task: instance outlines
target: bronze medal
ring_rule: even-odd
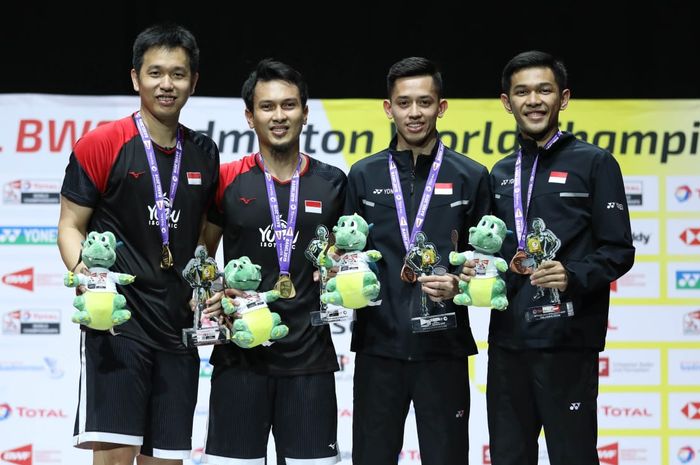
[[[412,283],[416,282],[417,278],[415,273],[410,267],[405,264],[404,264],[401,269],[400,276],[401,280],[408,283]]]
[[[162,248],[161,259],[160,267],[163,269],[170,269],[173,265],[173,259],[172,254],[167,244],[163,244]]]
[[[528,275],[533,273],[533,269],[531,265],[527,265],[531,260],[526,253],[522,250],[518,250],[512,259],[510,263],[509,269],[514,272],[519,274]]]
[[[295,297],[296,293],[293,283],[289,274],[280,274],[280,275],[274,287],[279,293],[281,298],[288,299]]]

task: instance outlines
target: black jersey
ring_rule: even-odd
[[[342,209],[347,181],[346,175],[339,169],[304,155],[308,162],[300,174],[298,197],[298,209],[290,270],[296,293],[294,299],[280,299],[269,304],[271,310],[280,314],[283,323],[289,327],[289,334],[271,345],[246,349],[230,344],[214,347],[211,359],[212,364],[229,364],[272,375],[292,375],[334,371],[339,368],[328,325],[314,326],[310,325],[310,312],[319,310],[319,284],[313,281],[314,265],[304,255],[305,249],[314,238],[317,225],[324,224],[330,231],[336,223]],[[224,257],[226,262],[244,255],[262,267],[262,280],[258,290],[262,292],[272,289],[279,275],[279,267],[263,169],[259,155],[255,154],[221,166],[221,182],[217,192],[215,206],[210,211],[209,220],[223,228]],[[274,181],[282,223],[286,226],[289,206],[290,182]]]
[[[132,116],[100,126],[80,139],[75,145],[68,164],[61,192],[63,196],[76,203],[94,209],[87,230],[112,231],[124,245],[117,248],[116,261],[111,270],[136,275],[136,280],[131,285],[118,288],[126,298],[127,308],[133,313],[130,320],[114,329],[115,331],[157,348],[173,351],[187,351],[181,340],[182,328],[192,327],[192,313],[189,306],[192,290],[182,277],[182,269],[193,255],[199,237],[201,221],[213,199],[218,183],[219,151],[211,139],[184,127],[183,151],[177,191],[169,219],[171,248],[175,266],[167,271],[160,268],[162,241],[157,218],[152,181],[145,149]],[[166,150],[154,145],[161,181],[167,203],[175,150]]]

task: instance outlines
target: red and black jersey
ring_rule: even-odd
[[[290,273],[297,295],[292,299],[280,299],[269,304],[271,310],[280,314],[283,323],[290,328],[288,336],[269,345],[246,349],[230,344],[214,347],[211,359],[213,364],[229,364],[272,375],[292,375],[334,371],[338,370],[337,360],[328,325],[314,326],[310,325],[310,312],[319,310],[320,284],[313,281],[314,265],[304,255],[305,249],[314,238],[317,225],[324,224],[330,231],[337,221],[343,205],[347,181],[346,175],[339,169],[304,155],[308,162],[300,174],[296,228],[290,266]],[[214,207],[210,210],[209,220],[223,228],[224,257],[226,262],[245,255],[262,268],[262,281],[257,291],[264,292],[273,288],[279,276],[279,267],[263,169],[259,155],[255,154],[221,166],[220,182]],[[282,223],[286,226],[289,207],[290,182],[274,181]]]
[[[101,126],[87,134],[75,144],[66,172],[61,192],[63,196],[80,205],[94,209],[87,231],[112,231],[123,245],[117,248],[116,261],[111,270],[136,275],[135,283],[118,288],[126,298],[127,307],[132,313],[132,319],[114,329],[119,333],[139,340],[154,347],[171,351],[187,351],[181,340],[182,328],[192,327],[192,313],[189,305],[192,289],[181,276],[182,269],[193,255],[199,237],[201,221],[215,195],[219,176],[219,152],[213,141],[208,137],[184,127],[183,151],[177,191],[169,218],[170,234],[170,246],[175,266],[167,271],[160,268],[162,242],[155,205],[153,186],[145,149],[132,116]],[[154,144],[156,158],[167,203],[175,150],[166,150]]]

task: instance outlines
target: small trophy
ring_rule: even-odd
[[[437,265],[441,258],[434,244],[429,242],[424,232],[420,232],[416,235],[415,244],[406,255],[402,272],[402,279],[409,277],[413,278],[410,282],[414,282],[420,275],[444,275],[447,271],[445,267]],[[436,302],[430,301],[425,293],[421,291],[421,302],[419,307],[414,310],[411,325],[414,333],[428,332],[447,329],[456,327],[456,316],[454,312],[446,313],[444,302]]]
[[[193,327],[182,329],[182,341],[187,347],[228,343],[230,339],[230,331],[228,327],[219,324],[216,319],[211,319],[203,315],[202,311],[207,306],[206,301],[213,295],[213,287],[216,281],[224,275],[218,270],[216,262],[213,258],[208,256],[206,249],[203,245],[198,245],[195,251],[194,258],[190,259],[182,273],[184,278],[193,289],[193,299],[195,303],[193,322]]]
[[[320,286],[320,295],[326,291],[326,286],[329,279],[329,268],[327,265],[327,252],[334,242],[334,236],[330,233],[325,225],[319,225],[316,229],[316,238],[310,242],[305,251],[305,257],[311,261],[319,270],[320,278],[319,282]],[[353,310],[340,306],[332,304],[327,304],[322,301],[320,303],[320,310],[311,312],[311,324],[314,326],[319,326],[339,321],[353,320],[355,315]]]
[[[547,228],[543,218],[534,218],[531,224],[532,230],[526,235],[526,253],[530,260],[534,272],[545,260],[554,260],[557,252],[561,245],[561,241],[552,231]],[[573,316],[574,312],[572,301],[562,302],[558,289],[538,286],[532,298],[533,305],[527,309],[525,316],[526,321],[531,322],[547,319]]]

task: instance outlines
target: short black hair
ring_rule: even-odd
[[[505,66],[502,73],[501,84],[503,94],[509,94],[511,85],[511,81],[513,74],[523,69],[529,68],[540,67],[550,68],[553,73],[560,92],[567,88],[567,82],[568,78],[567,71],[562,61],[557,59],[549,53],[536,50],[531,50],[519,54],[512,58]]]
[[[441,74],[436,64],[427,58],[421,57],[407,57],[393,64],[390,68],[386,79],[387,87],[387,94],[390,99],[397,79],[401,78],[419,76],[431,76],[437,91],[438,97],[442,99],[443,83]]]
[[[182,26],[169,22],[165,22],[150,26],[141,32],[136,38],[133,45],[132,65],[138,74],[143,64],[145,53],[150,49],[156,47],[163,47],[168,49],[183,48],[188,56],[190,70],[192,74],[198,73],[200,52],[195,38],[191,32]]]
[[[290,83],[298,88],[300,95],[302,107],[306,107],[308,96],[308,89],[307,84],[300,72],[288,65],[270,58],[266,58],[258,62],[257,66],[250,74],[242,86],[241,95],[245,103],[247,109],[252,112],[254,111],[254,92],[256,84],[261,81],[281,80]]]

